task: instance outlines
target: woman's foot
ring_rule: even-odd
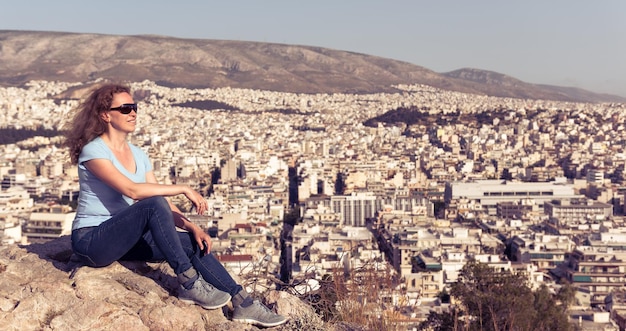
[[[188,290],[182,284],[179,289],[178,298],[182,301],[188,304],[197,304],[208,310],[220,308],[227,304],[231,299],[231,295],[214,287],[214,286],[207,282],[199,275],[198,279],[193,284]]]
[[[259,326],[268,327],[272,327],[280,325],[286,322],[288,318],[275,313],[257,300],[254,300],[252,303],[245,307],[241,305],[234,308],[233,316],[232,320],[238,322],[254,324]]]

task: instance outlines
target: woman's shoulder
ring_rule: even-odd
[[[106,159],[111,154],[106,145],[100,137],[97,137],[91,141],[84,146],[83,147],[79,156],[79,163],[81,163],[92,159],[105,157]]]
[[[98,151],[107,150],[106,145],[103,140],[99,137],[96,137],[85,145],[83,148],[83,152],[88,151]]]

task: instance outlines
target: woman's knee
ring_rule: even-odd
[[[142,202],[150,205],[156,207],[154,208],[163,209],[169,211],[171,210],[169,206],[169,204],[166,198],[162,196],[152,196],[154,197],[147,198],[143,200],[142,201]]]

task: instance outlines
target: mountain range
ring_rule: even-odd
[[[393,86],[399,84],[423,84],[449,91],[503,97],[581,102],[626,102],[626,98],[614,95],[594,93],[579,88],[532,84],[498,73],[479,69],[465,68],[445,73],[438,73],[418,65],[396,60],[352,52],[309,46],[243,41],[188,39],[151,35],[138,35],[132,36],[40,31],[22,31],[0,30],[0,86],[18,86],[32,80],[87,82],[102,79],[121,82],[151,80],[162,86],[192,88],[211,88],[230,87],[298,93],[371,93],[396,91]]]

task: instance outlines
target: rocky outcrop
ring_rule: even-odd
[[[72,272],[75,265],[71,258],[71,249],[69,237],[63,237],[46,243],[23,246],[0,246],[0,325],[2,330],[178,330],[257,330],[255,326],[229,321],[230,305],[218,310],[206,310],[198,306],[184,304],[176,298],[177,282],[171,268],[165,263],[121,262],[102,268],[79,267]],[[264,293],[263,301],[280,313],[291,317],[289,323],[273,329],[280,330],[294,330],[298,329],[319,330],[324,329],[323,323],[310,306],[288,292],[274,292]]]

